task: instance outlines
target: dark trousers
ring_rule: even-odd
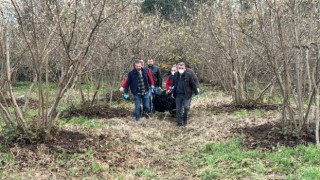
[[[176,103],[176,111],[177,123],[180,124],[184,123],[185,124],[187,123],[188,113],[188,112],[190,108],[191,98],[187,99],[183,96],[185,95],[180,95],[178,94],[175,99]]]

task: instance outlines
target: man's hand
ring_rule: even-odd
[[[174,89],[173,85],[172,87],[171,85],[169,89],[167,92],[167,93],[171,93]]]
[[[151,92],[154,93],[154,88],[155,88],[152,84],[151,86]]]
[[[124,99],[128,100],[129,99],[129,95],[127,94],[125,94],[123,95]]]
[[[120,87],[119,91],[122,92],[124,92],[124,88],[122,87]]]
[[[198,87],[197,90],[198,94],[200,94],[200,89]]]
[[[160,94],[162,90],[161,87],[156,87],[154,90],[154,91],[156,94]]]

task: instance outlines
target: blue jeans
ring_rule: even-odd
[[[187,99],[183,96],[185,95],[177,95],[175,99],[176,103],[176,112],[177,122],[178,124],[182,124],[182,122],[186,124],[187,123],[188,113],[188,112],[190,108],[191,98]]]
[[[149,96],[147,95],[134,95],[135,111],[135,116],[137,121],[139,120],[141,115],[140,108],[141,101],[142,99],[143,107],[143,108],[145,112],[149,112],[150,110],[150,106],[149,101],[150,103]]]

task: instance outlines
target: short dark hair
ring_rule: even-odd
[[[176,65],[179,66],[186,66],[184,62],[180,62]]]
[[[134,69],[136,64],[140,64],[141,63],[139,59],[134,59],[133,67]]]

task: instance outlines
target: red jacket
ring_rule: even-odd
[[[151,83],[154,87],[155,85],[152,74],[151,70],[148,69],[148,77],[150,78],[151,82]],[[125,77],[125,78],[121,86],[122,88],[126,88],[125,87],[127,83],[128,77]]]
[[[172,82],[172,75],[169,75],[166,80],[166,90],[168,91],[170,88],[170,86]]]

